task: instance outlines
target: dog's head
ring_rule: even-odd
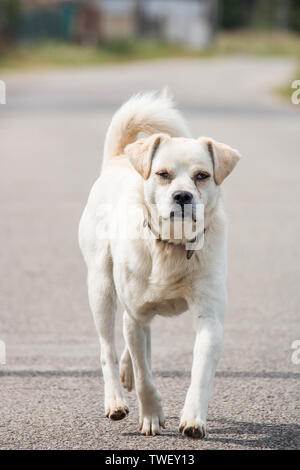
[[[155,134],[149,137],[139,140],[127,146],[126,151],[132,165],[144,180],[145,203],[151,208],[151,218],[156,230],[160,233],[159,224],[164,223],[171,225],[179,221],[189,222],[196,226],[198,212],[197,207],[204,206],[204,214],[209,212],[216,205],[219,194],[219,188],[224,179],[230,174],[240,157],[239,152],[226,145],[209,138],[203,137],[198,139],[180,138],[173,138],[164,134]]]

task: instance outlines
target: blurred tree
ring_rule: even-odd
[[[274,22],[274,18],[273,14],[276,0],[256,0],[254,5],[253,12],[251,20],[251,26],[259,28],[268,28],[273,26]]]
[[[136,30],[136,34],[139,35],[143,33],[143,23],[144,23],[143,19],[142,4],[141,0],[134,0],[134,10],[135,20]]]
[[[220,0],[220,25],[225,29],[234,29],[243,28],[249,26],[249,19],[252,15],[254,5],[256,0]]]
[[[0,9],[0,35],[1,41],[0,41],[3,45],[14,41],[17,39],[20,22],[21,15],[20,6],[20,0],[1,0]]]
[[[227,29],[235,29],[239,23],[239,16],[240,11],[239,4],[240,2],[237,0],[221,0],[220,11],[221,16],[220,23],[222,28]]]
[[[275,6],[275,26],[278,28],[283,29],[287,29],[289,25],[289,21],[290,15],[291,4],[290,0],[277,0]]]
[[[219,0],[209,0],[207,1],[208,5],[208,18],[211,26],[212,32],[212,37],[217,32],[219,25]],[[200,0],[200,3],[203,3],[203,0]]]
[[[296,31],[300,31],[300,0],[290,0],[291,6],[290,4],[289,17],[289,24],[290,28]]]
[[[235,29],[247,27],[266,28],[274,28],[283,29],[292,28],[296,30],[300,30],[300,0],[220,0],[220,26],[225,29]]]

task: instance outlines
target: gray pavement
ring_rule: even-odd
[[[80,70],[38,72],[4,77],[7,85],[7,105],[0,105],[0,209],[1,217],[0,246],[1,272],[0,317],[0,340],[5,341],[7,349],[6,365],[0,365],[1,406],[0,411],[0,449],[287,449],[300,447],[299,398],[300,365],[292,364],[292,341],[300,339],[299,316],[300,245],[299,240],[300,108],[278,101],[271,91],[291,75],[294,65],[290,60],[235,57],[223,59],[158,61]],[[208,438],[202,441],[188,441],[178,434],[179,413],[188,387],[193,345],[192,323],[189,312],[175,319],[156,318],[153,325],[153,366],[156,382],[163,396],[167,427],[162,437],[148,438],[139,435],[137,425],[137,404],[134,392],[127,394],[131,412],[124,421],[111,423],[103,414],[103,382],[100,372],[97,338],[88,306],[84,266],[77,244],[77,225],[91,186],[99,171],[104,136],[112,114],[132,92],[170,86],[195,135],[208,135],[239,149],[244,157],[226,183],[226,204],[230,219],[228,292],[229,300],[223,355],[219,365],[208,415]],[[118,312],[117,325],[117,349],[122,350],[121,317]]]

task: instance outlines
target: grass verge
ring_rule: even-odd
[[[13,47],[0,50],[0,71],[65,67],[95,66],[128,61],[183,57],[195,58],[212,57],[219,55],[244,54],[252,54],[266,56],[282,55],[300,58],[300,36],[289,33],[277,33],[258,31],[240,31],[232,33],[219,33],[212,46],[204,50],[193,50],[177,45],[163,44],[158,42],[141,40],[116,40],[96,47],[87,45],[80,46],[75,44],[49,41],[27,43],[23,43]]]
[[[235,32],[220,32],[212,46],[204,50],[195,50],[186,48],[182,46],[143,40],[116,40],[98,46],[84,45],[79,45],[61,42],[47,41],[27,43],[22,43],[16,46],[0,50],[0,72],[21,71],[62,67],[72,67],[95,66],[141,60],[176,58],[204,58],[240,54],[248,54],[267,57],[282,56],[296,58],[300,65],[300,35],[267,31],[242,30]],[[288,83],[274,91],[285,99],[290,99],[292,92],[291,83],[296,79],[300,79],[300,66]]]
[[[180,46],[164,44],[148,41],[136,41],[125,40],[110,42],[97,47],[86,45],[80,46],[80,45],[51,41],[36,43],[23,43],[17,46],[9,48],[0,54],[0,70],[19,70],[64,67],[71,67],[94,66],[131,61],[178,57],[210,57],[213,53],[213,49],[208,49],[201,51],[190,50]]]
[[[282,32],[253,30],[249,31],[243,30],[231,33],[222,33],[217,36],[216,47],[219,54],[232,54],[236,53],[241,54],[250,54],[264,56],[285,56],[298,58],[300,61],[300,35],[289,32]]]

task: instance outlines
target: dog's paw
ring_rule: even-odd
[[[123,386],[129,392],[133,390],[134,386],[134,375],[132,363],[128,350],[123,353],[120,363],[120,379]]]
[[[106,417],[114,421],[116,421],[124,419],[129,413],[129,409],[127,405],[122,405],[124,406],[119,406],[111,408],[106,409]]]
[[[160,416],[156,415],[151,415],[151,414],[141,417],[140,420],[139,427],[142,434],[146,436],[151,436],[160,435],[161,433],[161,428],[165,428],[165,420],[163,415],[162,412]]]
[[[181,420],[179,428],[179,432],[185,437],[187,437],[191,439],[202,439],[205,437],[206,433],[206,427],[205,423],[201,420],[200,419],[190,420],[184,420],[184,418],[181,418]]]
[[[129,413],[129,409],[123,397],[122,396],[122,392],[121,387],[119,393],[115,390],[110,393],[107,393],[105,400],[105,413],[106,417],[114,421],[120,420],[126,417]]]

